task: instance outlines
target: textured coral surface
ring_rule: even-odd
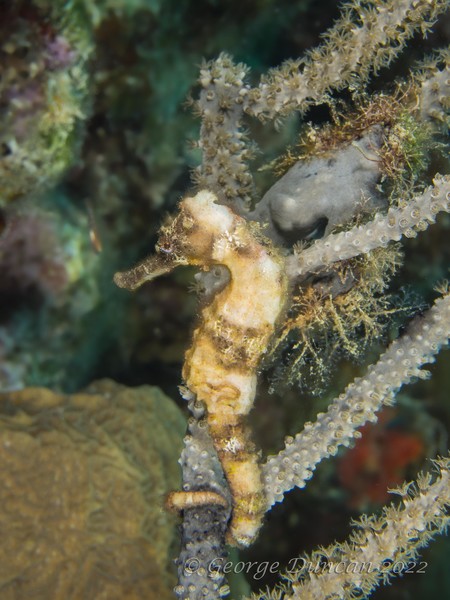
[[[173,520],[161,507],[168,491],[179,485],[177,461],[185,422],[175,405],[156,388],[146,386],[130,389],[106,379],[92,384],[83,392],[70,396],[58,395],[44,388],[32,388],[0,395],[0,457],[2,485],[0,491],[0,531],[2,542],[0,558],[0,597],[4,600],[29,598],[47,600],[87,599],[130,600],[141,598],[170,598],[172,583],[169,555],[174,533]]]

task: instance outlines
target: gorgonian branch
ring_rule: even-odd
[[[432,362],[442,346],[447,343],[450,336],[450,293],[447,292],[444,296],[438,299],[430,310],[422,317],[416,318],[410,325],[406,334],[395,340],[375,364],[370,366],[365,376],[357,379],[347,387],[345,391],[331,403],[326,413],[319,414],[315,423],[307,423],[303,431],[287,441],[285,448],[278,455],[269,457],[263,467],[263,476],[268,510],[274,503],[283,501],[284,494],[295,487],[304,487],[318,464],[325,458],[335,455],[339,447],[349,445],[354,438],[361,437],[358,429],[368,421],[377,421],[376,413],[384,405],[392,403],[395,393],[404,385],[416,378],[427,376],[421,369],[424,364]]]
[[[437,214],[442,211],[450,212],[450,176],[444,176],[436,175],[432,186],[401,208],[391,207],[386,214],[377,213],[373,220],[344,232],[329,235],[325,238],[318,240],[311,246],[295,254],[287,259],[287,269],[290,279],[294,280],[319,270],[335,262],[349,259],[368,252],[381,246],[386,246],[389,242],[400,240],[403,236],[414,237],[418,231],[424,231],[429,224],[435,222]]]
[[[247,113],[265,120],[286,115],[295,110],[303,111],[312,105],[321,103],[331,90],[339,90],[351,84],[354,80],[367,81],[371,73],[377,73],[381,68],[389,65],[405,47],[407,41],[419,30],[425,35],[438,16],[448,8],[448,0],[372,0],[368,2],[354,0],[344,5],[341,17],[325,35],[323,44],[307,54],[305,58],[286,62],[278,68],[272,70],[261,82],[259,86],[246,93],[244,108]]]

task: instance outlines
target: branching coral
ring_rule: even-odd
[[[450,295],[446,289],[445,294],[428,313],[426,318],[419,318],[411,324],[408,333],[393,342],[389,348],[369,370],[364,377],[352,383],[345,392],[331,403],[327,412],[319,414],[315,423],[307,423],[302,433],[287,442],[286,448],[275,457],[269,458],[263,469],[266,479],[266,497],[269,505],[282,499],[283,493],[294,486],[303,487],[322,457],[322,452],[326,457],[335,454],[341,445],[349,445],[352,438],[359,435],[358,428],[367,421],[377,420],[376,414],[384,404],[390,404],[399,388],[416,377],[426,377],[427,373],[419,369],[422,365],[432,361],[439,350],[448,340],[450,323]],[[312,460],[306,458],[311,453]]]
[[[357,597],[367,597],[381,583],[387,583],[399,572],[406,571],[417,557],[419,550],[437,535],[445,533],[448,527],[448,517],[445,513],[450,503],[450,458],[435,461],[435,477],[430,473],[419,475],[416,482],[412,482],[392,491],[402,497],[402,506],[390,506],[384,509],[382,516],[365,516],[357,522],[348,542],[321,549],[309,556],[298,558],[299,567],[284,575],[290,583],[270,593],[264,598],[275,600],[282,598],[286,600],[329,598],[351,599]],[[262,597],[258,595],[254,599]]]
[[[200,77],[201,93],[194,107],[202,119],[199,144],[204,158],[194,177],[202,191],[181,201],[177,217],[162,229],[155,255],[128,272],[115,275],[117,285],[132,289],[184,263],[206,270],[223,266],[207,297],[191,347],[186,353],[183,376],[193,418],[183,457],[184,491],[170,495],[169,506],[184,512],[183,543],[179,563],[179,584],[175,590],[179,598],[218,598],[227,593],[221,569],[211,569],[215,556],[223,554],[225,529],[231,542],[250,544],[259,529],[262,501],[268,508],[290,488],[304,484],[318,462],[358,435],[357,426],[376,418],[375,413],[400,386],[421,374],[420,366],[432,359],[450,335],[449,295],[446,287],[434,308],[405,335],[394,342],[364,378],[350,386],[313,425],[307,424],[303,433],[287,442],[286,449],[263,465],[266,489],[262,495],[257,453],[242,426],[242,417],[251,410],[257,373],[263,354],[292,328],[334,327],[350,351],[349,331],[363,325],[369,332],[378,326],[368,311],[357,310],[357,302],[368,307],[374,290],[383,293],[390,267],[383,269],[364,268],[361,256],[371,253],[371,260],[396,265],[397,249],[382,251],[391,243],[425,230],[439,212],[450,212],[450,177],[435,175],[432,187],[421,184],[429,148],[442,131],[449,105],[448,50],[436,55],[390,94],[369,98],[365,86],[370,75],[391,64],[415,31],[425,33],[448,6],[448,1],[353,1],[345,6],[341,17],[326,35],[323,44],[299,61],[291,61],[272,71],[253,89],[246,82],[248,68],[225,55],[202,66]],[[335,117],[333,126],[309,130],[312,152],[296,163],[253,210],[254,183],[247,164],[253,154],[242,125],[247,114],[263,121],[280,118],[326,101],[334,107],[330,94],[347,86],[357,106],[353,123],[350,109]],[[426,477],[419,480],[420,495],[406,502],[403,512],[388,508],[382,520],[370,520],[365,532],[328,554],[355,560],[354,552],[369,553],[373,563],[412,555],[428,537],[428,530],[444,531],[445,522],[441,515],[448,503],[448,464],[441,462],[441,476],[433,485]],[[309,584],[294,583],[265,597],[296,597],[339,598],[368,594],[380,580],[390,578],[389,568],[387,574],[357,578],[311,576]],[[401,521],[404,536],[399,544],[394,541],[398,535],[396,519]],[[206,424],[215,449],[208,463],[211,450],[204,428]],[[202,477],[195,476],[195,454]],[[191,528],[204,517],[204,527]],[[226,482],[216,468],[220,461]],[[202,278],[206,288],[211,278]]]

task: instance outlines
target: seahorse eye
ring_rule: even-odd
[[[170,254],[173,252],[173,248],[171,243],[169,241],[165,241],[159,244],[158,245],[158,251],[159,251],[166,254]]]

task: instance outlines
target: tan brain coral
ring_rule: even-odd
[[[176,458],[180,453],[185,424],[179,409],[156,388],[144,386],[133,390],[106,380],[92,384],[81,393],[70,396],[59,395],[43,388],[32,388],[0,395],[0,459],[2,484],[0,488],[0,597],[4,600],[17,600],[30,597],[39,600],[95,599],[132,600],[143,598],[170,599],[173,582],[169,559],[174,530],[172,517],[161,509],[165,495],[180,484]]]

